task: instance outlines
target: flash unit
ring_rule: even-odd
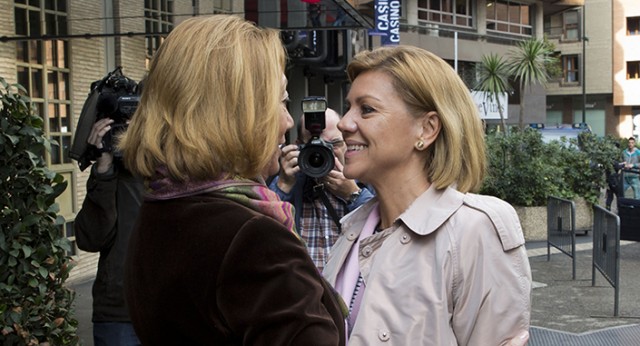
[[[327,108],[327,103],[325,97],[315,96],[311,96],[309,97],[305,97],[302,101],[302,111],[305,113],[314,113],[319,112],[324,113]]]

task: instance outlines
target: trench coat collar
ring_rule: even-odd
[[[433,184],[412,203],[407,210],[398,217],[406,226],[410,230],[419,235],[426,235],[432,233],[445,223],[463,204],[465,195],[451,187],[437,190]]]
[[[425,235],[433,232],[441,226],[452,215],[463,205],[465,195],[451,187],[443,189],[436,189],[432,184],[428,189],[413,202],[394,222],[401,220],[410,230],[419,235]],[[350,233],[349,235],[357,237],[360,233],[368,215],[374,207],[377,207],[378,198],[376,196],[355,211],[342,218],[343,229]]]

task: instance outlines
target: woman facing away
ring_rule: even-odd
[[[348,146],[343,175],[372,185],[378,196],[342,219],[343,233],[332,249],[324,274],[342,295],[349,306],[349,345],[373,345],[385,343],[391,345],[488,345],[523,344],[527,342],[530,317],[531,273],[520,224],[514,209],[507,203],[494,197],[473,194],[481,185],[486,167],[484,136],[482,125],[468,89],[449,65],[435,55],[417,47],[395,46],[359,53],[349,65],[347,71],[352,84],[347,97],[348,110],[338,125]]]
[[[279,145],[285,142],[284,134],[294,123],[286,107],[288,97],[284,72],[286,56],[277,31],[258,27],[235,16],[218,15],[189,19],[176,26],[163,43],[153,59],[139,107],[120,143],[126,166],[145,179],[148,188],[130,244],[125,271],[125,291],[132,322],[142,344],[152,345],[344,345],[344,313],[335,293],[318,272],[295,231],[291,205],[280,201],[264,184],[263,178],[278,172]]]

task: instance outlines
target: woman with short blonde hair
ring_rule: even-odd
[[[129,245],[125,266],[125,293],[132,322],[142,345],[345,345],[344,313],[335,291],[322,279],[295,230],[292,205],[281,201],[265,184],[264,178],[278,172],[279,146],[285,142],[285,132],[294,125],[287,108],[288,94],[286,90],[285,53],[277,31],[258,27],[238,17],[227,15],[190,18],[176,26],[163,43],[153,59],[138,108],[120,144],[127,167],[145,178],[147,189]]]
[[[120,143],[127,167],[145,177],[151,177],[159,163],[165,164],[171,177],[181,180],[188,178],[199,180],[218,176],[222,173],[251,177],[258,176],[270,160],[273,148],[270,144],[277,141],[281,88],[280,84],[286,57],[277,31],[272,29],[260,29],[236,16],[214,16],[185,21],[171,33],[173,38],[164,42],[156,53],[149,70],[164,72],[149,74],[145,81],[143,94],[134,119]]]
[[[405,46],[401,53],[390,47],[383,47],[367,54],[363,54],[349,65],[348,70],[349,79],[353,80],[362,73],[372,70],[388,73],[392,78],[396,89],[413,115],[435,110],[440,116],[442,135],[437,138],[434,144],[424,150],[429,162],[425,168],[432,184],[441,189],[455,183],[460,192],[476,191],[480,189],[486,170],[486,162],[483,126],[477,112],[477,108],[469,94],[469,90],[459,77],[453,74],[451,66],[435,55],[416,47]]]
[[[396,45],[359,53],[346,69],[352,83],[346,99],[348,110],[338,124],[347,145],[343,172],[345,176],[371,185],[376,192],[375,197],[342,219],[342,234],[331,250],[324,274],[349,304],[348,329],[350,345],[374,345],[382,341],[396,345],[523,345],[527,340],[530,311],[531,274],[522,232],[515,209],[498,198],[474,194],[482,182],[486,164],[482,125],[469,91],[451,67],[436,55],[416,47]]]

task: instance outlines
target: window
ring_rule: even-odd
[[[418,19],[422,24],[431,23],[438,23],[466,27],[472,27],[471,3],[470,0],[418,0]]]
[[[67,25],[66,0],[23,0],[14,2],[15,35],[19,36],[28,36],[32,39],[16,42],[16,66],[18,83],[25,87],[38,114],[44,121],[44,130],[47,137],[57,143],[51,146],[51,152],[45,154],[50,169],[61,174],[68,183],[67,189],[57,200],[61,210],[60,214],[67,220],[74,218],[74,208],[75,184],[73,184],[74,165],[68,154],[71,143],[73,128],[71,105],[69,50],[69,41],[61,39],[37,39],[43,35],[55,36],[68,34]],[[66,222],[61,228],[71,227],[72,222]],[[71,235],[70,239],[74,244],[75,238]],[[73,249],[71,254],[76,254]]]
[[[566,55],[562,57],[563,73],[563,83],[577,83],[580,81],[579,76],[580,76],[579,63],[579,55]]]
[[[145,32],[151,35],[145,37],[146,55],[146,67],[149,68],[151,59],[167,35],[173,27],[174,17],[173,19],[174,8],[174,4],[172,0],[145,0]]]
[[[531,13],[531,9],[530,5],[518,3],[514,1],[500,0],[502,1],[487,1],[487,8],[486,12],[487,18],[487,30],[490,32],[499,32],[512,34],[522,36],[532,36]]]
[[[640,17],[628,17],[627,20],[627,35],[640,35]]]
[[[39,114],[46,120],[45,130],[49,137],[58,143],[48,155],[48,161],[50,165],[58,165],[71,164],[71,160],[68,155],[68,150],[71,144],[72,131],[71,127],[70,76],[70,70],[68,65],[69,43],[65,40],[35,40],[18,41],[16,51],[17,81],[26,88]],[[56,35],[67,35],[67,25],[66,1],[50,1],[30,0],[29,5],[23,4],[16,4],[15,11],[16,34],[25,36]]]
[[[627,79],[633,80],[633,79],[637,80],[640,79],[640,61],[628,61],[627,64]]]
[[[213,3],[214,13],[232,13],[232,0],[214,0]]]
[[[579,18],[579,12],[576,10],[572,10],[564,13],[563,16],[563,34],[562,39],[565,41],[578,41],[580,38],[580,34],[579,25],[580,23]]]

